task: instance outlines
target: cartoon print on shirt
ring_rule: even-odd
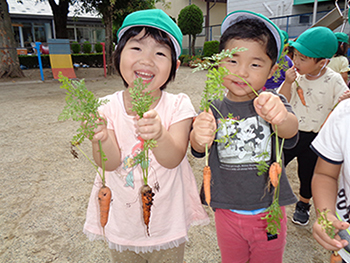
[[[223,129],[218,128],[217,138],[220,138],[226,134],[236,134],[232,140],[230,140],[229,144],[219,143],[217,145],[219,158],[221,163],[232,164],[248,164],[255,163],[263,158],[267,161],[270,159],[271,154],[270,125],[259,116],[254,116],[240,121],[232,123]],[[263,151],[268,151],[268,156],[258,157]],[[219,121],[218,126],[223,125]]]

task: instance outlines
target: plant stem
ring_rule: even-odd
[[[85,153],[78,145],[75,145],[76,148],[77,146],[77,148],[87,159],[93,166],[99,175],[102,181],[102,176],[98,169],[98,165],[97,167],[95,164]]]

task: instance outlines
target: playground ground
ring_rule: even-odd
[[[41,81],[39,70],[25,70],[26,79],[0,79],[0,110],[2,114],[0,121],[0,203],[0,262],[92,262],[109,262],[107,247],[104,242],[90,242],[82,232],[88,200],[95,175],[93,168],[87,160],[82,157],[74,160],[70,152],[69,141],[77,128],[77,124],[69,121],[60,123],[57,118],[63,107],[65,94],[59,87],[58,81],[52,79],[52,72],[48,69],[44,70],[45,82]],[[287,242],[283,263],[320,263],[329,262],[330,253],[322,248],[312,237],[312,224],[302,227],[294,225],[290,219],[294,210],[294,205],[287,206],[288,224]],[[189,232],[190,241],[186,244],[185,261],[189,263],[220,263],[220,253],[217,245],[213,213],[207,209],[211,222],[208,226],[192,227]],[[104,78],[103,69],[86,68],[76,70],[77,78],[86,78],[86,85],[96,96],[101,97],[124,88],[120,77],[115,75]],[[176,93],[183,92],[189,94],[197,111],[205,79],[205,72],[192,73],[189,67],[181,67],[174,82],[167,88],[168,92]],[[298,192],[299,183],[296,174],[296,168],[294,160],[287,168],[288,176],[294,192]],[[197,160],[188,154],[199,188],[204,160]],[[82,146],[87,153],[91,152],[90,143],[86,142]],[[315,210],[311,211],[311,222],[315,221]]]

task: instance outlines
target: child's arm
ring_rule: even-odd
[[[210,148],[215,138],[215,132],[217,128],[215,118],[211,110],[208,111],[210,112],[202,112],[198,115],[193,123],[192,132],[191,130],[190,136],[190,140],[191,146],[196,152],[200,153],[204,153],[205,151],[205,145],[208,144],[208,148]]]
[[[106,120],[102,119],[99,123],[98,127],[95,130],[95,135],[91,141],[92,143],[93,157],[97,165],[101,167],[102,165],[100,153],[99,143],[98,141],[100,140],[102,144],[102,149],[106,156],[107,160],[105,164],[106,171],[111,171],[116,169],[121,163],[121,156],[120,149],[118,144],[113,130],[108,130]],[[102,114],[100,118],[103,118]]]
[[[275,129],[275,125],[277,125],[278,133],[279,138],[287,138],[285,139],[292,138],[298,131],[298,121],[296,116],[292,113],[287,111],[285,106],[278,95],[276,95],[270,92],[262,92],[254,101],[254,105],[257,112],[263,119],[272,124],[273,129]]]
[[[314,204],[316,210],[317,216],[319,216],[318,211],[329,210],[327,217],[329,221],[333,223],[333,226],[337,229],[347,229],[349,226],[349,224],[338,220],[335,214],[335,208],[338,186],[338,176],[340,172],[341,167],[340,163],[339,165],[328,162],[319,157],[317,163],[315,167],[314,173],[312,181],[312,189]],[[313,226],[313,235],[317,242],[325,248],[329,250],[338,250],[346,246],[348,242],[344,240],[340,240],[338,235],[335,239],[331,239],[325,232],[322,228],[320,224],[316,221]]]
[[[291,98],[291,91],[292,85],[295,80],[297,76],[297,75],[293,66],[286,71],[285,76],[285,80],[279,88],[278,91],[278,93],[284,95],[289,103],[290,100]]]
[[[189,134],[192,122],[192,118],[188,118],[181,121],[175,123],[170,126],[169,130],[165,129],[158,114],[155,110],[150,110],[144,114],[142,120],[137,117],[136,128],[136,132],[145,140],[153,139],[157,141],[156,147],[152,149],[153,153],[155,156],[159,164],[166,168],[171,169],[175,168],[180,164],[184,157],[186,153],[188,146]]]

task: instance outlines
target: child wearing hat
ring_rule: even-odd
[[[349,36],[345,33],[341,32],[338,32],[334,33],[338,41],[338,49],[334,56],[332,58],[327,66],[336,72],[340,73],[344,80],[347,85],[348,83],[348,72],[350,71],[349,64],[349,60],[347,59],[347,55],[349,40]]]
[[[182,46],[182,33],[170,17],[161,10],[153,9],[134,12],[127,16],[118,32],[118,45],[115,52],[114,63],[117,70],[124,82],[126,89],[104,97],[110,101],[99,108],[99,112],[105,121],[101,122],[96,129],[92,144],[94,160],[100,166],[98,141],[102,141],[102,147],[106,155],[106,185],[112,190],[112,198],[107,225],[103,229],[100,224],[98,193],[101,183],[100,177],[96,176],[88,206],[84,232],[91,240],[100,239],[108,241],[112,262],[142,262],[146,263],[173,262],[183,263],[185,243],[188,239],[187,232],[191,225],[210,223],[209,219],[201,203],[195,179],[186,155],[192,121],[196,113],[188,96],[182,93],[175,95],[164,91],[169,81],[173,80],[180,63],[179,58]],[[140,164],[134,165],[134,158],[143,149],[144,140],[156,140],[156,147],[149,152],[149,166],[148,185],[154,190],[148,226],[144,223],[140,190],[144,183],[142,171]],[[146,91],[150,91],[155,100],[148,111],[140,119],[132,109],[132,101],[130,90],[137,78],[141,78],[144,84],[148,84]]]
[[[275,188],[270,184],[267,172],[258,175],[257,161],[265,161],[269,166],[276,158],[273,130],[277,127],[280,138],[285,138],[284,147],[293,147],[297,140],[298,125],[296,116],[292,113],[291,108],[283,96],[278,95],[274,90],[262,92],[267,79],[271,77],[278,66],[276,62],[283,48],[283,38],[278,27],[268,19],[260,14],[243,10],[229,13],[222,22],[221,29],[220,50],[231,50],[235,48],[247,48],[247,50],[235,53],[231,58],[227,57],[223,59],[221,66],[226,68],[232,75],[225,76],[223,84],[227,89],[227,93],[222,101],[218,100],[214,101],[209,112],[201,112],[195,119],[190,136],[193,156],[201,157],[205,156],[205,144],[210,148],[209,165],[211,169],[211,201],[209,205],[215,210],[215,218],[217,237],[223,263],[231,262],[282,262],[284,248],[286,243],[286,235],[287,221],[284,206],[292,204],[297,201],[287,179],[284,166],[280,180],[279,204],[282,208],[283,217],[277,236],[266,232],[267,222],[263,217],[267,214],[266,210],[272,204]],[[236,134],[230,146],[217,140],[221,135],[220,131],[214,135],[216,130],[220,130],[222,123],[219,119],[223,116],[229,124],[223,129],[229,134]],[[259,94],[258,98],[242,78]]]
[[[291,41],[290,45],[294,47],[293,67],[286,72],[286,79],[279,89],[279,93],[285,96],[291,105],[299,121],[299,140],[296,146],[292,149],[284,149],[285,166],[296,157],[298,165],[298,175],[300,182],[299,197],[299,201],[296,205],[292,220],[296,224],[303,225],[307,225],[309,221],[310,200],[312,196],[311,187],[311,182],[315,166],[317,159],[317,155],[311,150],[310,145],[320,130],[322,125],[342,94],[347,90],[347,86],[340,75],[327,67],[328,61],[336,53],[338,46],[338,42],[333,32],[329,29],[325,27],[315,27],[307,30],[300,35],[296,41]]]

